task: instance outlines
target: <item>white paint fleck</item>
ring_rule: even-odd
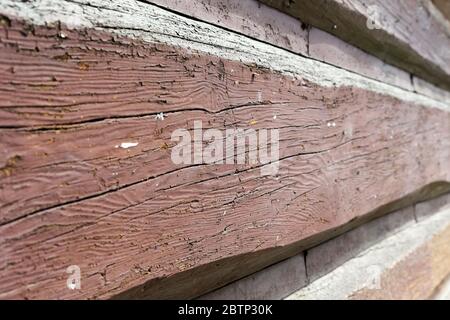
[[[155,117],[156,120],[160,120],[163,121],[166,116],[163,112],[159,112],[161,113],[158,113]]]
[[[138,145],[138,142],[123,142],[119,145],[116,145],[115,148],[120,148],[118,147],[125,149],[134,147]]]
[[[277,115],[274,115],[273,118],[275,121],[277,119]]]
[[[262,92],[260,91],[258,91],[257,96],[257,101],[260,102],[262,101]]]

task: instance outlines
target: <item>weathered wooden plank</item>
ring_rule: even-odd
[[[408,206],[408,207],[386,215],[364,224],[337,237],[306,251],[306,265],[308,272],[308,279],[309,283],[313,282],[329,273],[349,260],[351,260],[380,242],[402,230],[413,226],[415,222],[414,206]],[[436,211],[429,213],[432,214],[436,213]]]
[[[163,7],[207,22],[242,34],[289,50],[303,55],[307,55],[308,45],[308,34],[307,25],[302,24],[301,22],[255,0],[248,0],[244,1],[236,0],[196,0],[192,1],[180,0],[147,0],[146,2],[153,3]]]
[[[412,78],[412,79],[414,90],[419,93],[430,97],[444,101],[446,101],[450,100],[450,92],[439,88],[419,78],[415,77]]]
[[[401,230],[365,250],[324,276],[289,296],[288,299],[391,299],[395,300],[404,299],[426,299],[435,298],[438,287],[447,278],[450,271],[450,248],[448,244],[450,240],[450,209],[441,210],[427,213],[429,217]]]
[[[346,299],[350,298],[363,299],[448,299],[448,279],[442,281],[450,271],[449,257],[450,193],[440,197],[411,206],[375,219],[326,242],[322,243],[292,258],[283,261],[201,297],[201,299],[282,299],[287,296],[291,299]]]
[[[42,88],[43,79],[59,78],[65,86],[59,91],[87,102],[65,118],[42,114],[28,119],[14,115],[4,122],[0,140],[3,160],[1,183],[1,273],[0,297],[104,298],[118,295],[133,297],[193,297],[283,258],[314,235],[332,234],[335,229],[433,183],[450,181],[449,167],[450,115],[447,111],[407,103],[392,97],[354,87],[325,87],[251,66],[210,56],[189,53],[182,49],[151,45],[97,31],[70,31],[62,27],[38,27],[21,38],[16,33],[30,28],[11,18],[3,30],[15,40],[1,49],[3,72],[9,76],[2,93],[5,102],[23,98],[26,87],[32,100],[23,108],[42,108],[35,103],[55,98],[47,87]],[[170,161],[170,134],[176,127],[191,129],[194,119],[200,119],[211,128],[280,128],[280,170],[278,176],[262,176],[259,166],[211,165],[177,166]],[[65,268],[77,264],[82,270],[82,291],[67,290]],[[174,99],[163,103],[153,103],[155,87],[162,91],[170,78],[180,81],[176,90],[169,90]],[[155,291],[167,278],[179,286],[178,291]],[[189,284],[186,274],[201,282],[195,289],[179,282],[180,278]],[[96,103],[116,97],[119,102],[113,109]],[[123,142],[139,142],[135,148],[115,148]],[[129,91],[121,92],[121,83],[134,84]],[[164,111],[168,116],[161,122],[153,116]],[[153,100],[140,105],[141,94]],[[104,94],[92,102],[92,92]],[[114,61],[112,69],[105,67],[105,61]],[[26,49],[32,42],[40,51]],[[222,268],[213,272],[217,263]],[[71,58],[54,59],[61,55]],[[55,104],[50,109],[62,108]]]
[[[55,52],[40,49],[39,54],[45,55],[37,60],[33,52],[30,56],[26,50],[19,54],[15,49],[2,51],[4,71],[14,67],[14,73],[5,71],[4,102],[12,105],[21,104],[21,108],[4,108],[10,116],[1,120],[5,128],[22,127],[2,132],[4,168],[4,187],[1,223],[5,223],[36,211],[126,186],[154,177],[159,170],[170,172],[176,169],[167,164],[170,159],[171,134],[176,128],[191,126],[195,119],[203,119],[210,127],[279,128],[285,138],[281,141],[282,149],[288,151],[283,157],[295,154],[295,146],[315,152],[342,142],[337,128],[326,125],[339,115],[323,107],[324,103],[332,105],[341,94],[325,95],[316,85],[270,73],[257,67],[250,67],[213,57],[195,56],[160,46],[142,50],[138,59],[131,53],[125,58],[123,50],[135,50],[127,43],[122,45],[117,38],[113,47],[103,46],[101,59],[97,53],[95,41],[91,40],[90,49],[81,52],[82,59],[75,58],[79,49],[77,45],[65,44],[65,53],[73,58],[66,61],[54,61]],[[47,104],[54,96],[59,100],[74,98],[76,107]],[[55,73],[58,77],[57,90],[41,90],[47,78],[52,78]],[[138,147],[126,150],[115,147],[126,141],[137,141]],[[115,68],[104,68],[107,52]],[[304,114],[294,125],[288,120],[300,112]],[[167,117],[164,121],[157,120],[154,115],[163,111]],[[74,41],[76,32],[62,31]],[[326,127],[331,136],[324,136],[319,127]],[[151,172],[141,164],[151,164],[155,167]],[[79,70],[79,66],[89,64],[89,70]],[[41,43],[30,35],[26,41]],[[29,70],[35,68],[40,76],[36,77]],[[352,93],[341,93],[350,100]],[[23,187],[27,195],[16,192]],[[51,63],[51,69],[41,62]],[[109,103],[110,97],[117,109]],[[226,169],[233,173],[234,167]],[[59,37],[54,36],[55,45]],[[97,34],[91,33],[90,40]],[[132,85],[124,88],[123,83]],[[30,103],[25,99],[33,97]],[[14,26],[8,33],[13,34]],[[318,120],[326,115],[326,119]]]
[[[392,96],[414,104],[421,104],[446,110],[450,110],[448,101],[442,101],[433,97],[432,99],[350,72],[287,51],[240,35],[222,28],[190,18],[182,16],[141,1],[131,0],[123,0],[119,7],[114,0],[83,0],[71,1],[63,0],[53,3],[42,0],[37,0],[32,3],[3,0],[2,12],[7,15],[31,21],[39,25],[57,25],[62,21],[66,22],[71,28],[93,28],[110,32],[115,35],[137,38],[152,43],[160,43],[222,57],[222,58],[267,68],[277,72],[306,80],[325,87],[352,86]]]
[[[423,220],[427,218],[435,212],[439,211],[443,211],[446,209],[450,209],[450,194],[445,194],[441,196],[436,198],[431,201],[427,201],[419,203],[416,204],[415,209],[415,215],[417,220],[419,221]]]
[[[333,35],[311,27],[292,17],[254,0],[241,1],[235,0],[230,1],[220,0],[153,0],[148,2],[157,4],[163,7],[194,18],[235,31],[259,40],[317,59],[385,83],[392,84],[413,92],[410,74],[385,63],[379,59],[341,40]]]
[[[394,266],[384,271],[380,276],[380,288],[364,288],[352,294],[350,299],[381,299],[386,298],[394,300],[410,300],[429,299],[433,297],[438,286],[443,282],[450,272],[450,247],[448,244],[450,241],[450,228],[447,224],[445,229],[444,227],[430,239],[426,239],[422,245],[411,252]]]
[[[385,63],[379,59],[343,41],[331,34],[323,31],[316,28],[312,27],[309,36],[309,56],[315,59],[326,62],[371,78],[386,83],[411,91],[413,91],[413,86],[410,74],[391,65]]]
[[[388,214],[361,225],[337,237],[316,246],[291,258],[278,263],[203,296],[199,299],[249,300],[254,299],[283,299],[309,285],[318,279],[339,268],[348,261],[355,258],[381,241],[415,224],[413,205],[404,209]],[[437,211],[430,211],[430,216]],[[362,284],[368,282],[364,280]],[[333,285],[331,278],[330,284]],[[332,279],[337,282],[337,279]]]
[[[419,0],[401,1],[357,0],[332,1],[322,0],[317,1],[303,0],[290,1],[276,0],[262,0],[260,1],[298,18],[302,21],[339,37],[345,41],[354,45],[378,57],[383,60],[448,90],[450,89],[450,41],[444,27],[433,15],[429,14],[427,4]]]
[[[303,254],[299,254],[258,272],[224,287],[200,297],[201,300],[279,300],[298,290],[307,284],[307,278],[305,264],[305,259]]]

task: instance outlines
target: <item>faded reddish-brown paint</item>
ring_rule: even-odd
[[[450,114],[444,111],[408,104],[390,97],[350,87],[326,88],[250,66],[205,55],[189,54],[180,49],[147,44],[90,30],[76,31],[53,27],[33,27],[5,19],[0,34],[0,168],[0,297],[41,298],[148,297],[157,298],[193,297],[290,255],[312,236],[332,234],[336,228],[387,205],[435,182],[446,182],[449,175]],[[192,128],[193,120],[201,120],[210,128],[280,128],[280,171],[277,177],[262,177],[258,167],[227,165],[175,166],[170,159],[171,133],[176,128]],[[66,289],[66,266],[80,265],[82,273],[82,291]],[[115,148],[120,142],[139,142],[136,147],[128,149]],[[168,115],[163,121],[154,119],[159,111]]]

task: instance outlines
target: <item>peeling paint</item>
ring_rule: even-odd
[[[119,148],[119,147],[124,149],[133,148],[131,147],[135,147],[139,144],[136,142],[123,142],[119,145],[116,145],[115,148]]]

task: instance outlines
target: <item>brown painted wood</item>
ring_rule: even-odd
[[[433,4],[439,9],[447,20],[450,20],[450,2],[447,0],[432,0]]]
[[[445,31],[445,27],[428,12],[427,6],[421,0],[399,1],[361,0],[348,0],[338,1],[320,0],[316,1],[306,0],[287,1],[281,0],[259,0],[262,2],[298,18],[302,21],[332,34],[376,56],[386,62],[399,67],[432,83],[450,91],[450,39]],[[374,29],[368,29],[367,24],[369,19],[380,24]],[[375,8],[379,18],[373,20]]]
[[[0,168],[0,298],[92,298],[127,297],[167,298],[194,297],[292,255],[316,237],[324,239],[336,233],[338,229],[382,208],[385,212],[390,204],[436,183],[448,190],[449,176],[450,114],[444,111],[406,103],[390,97],[351,87],[326,88],[258,68],[210,56],[189,54],[180,49],[148,44],[91,30],[71,31],[61,27],[34,27],[4,17],[0,37]],[[193,121],[201,119],[210,128],[280,128],[280,171],[278,176],[261,176],[260,167],[245,165],[207,165],[175,166],[170,159],[170,133],[177,128],[192,129]],[[83,288],[79,291],[67,289],[65,269],[70,265],[81,266]],[[140,144],[130,149],[115,148],[118,143],[135,141]],[[154,118],[160,111],[168,116],[162,121]]]

